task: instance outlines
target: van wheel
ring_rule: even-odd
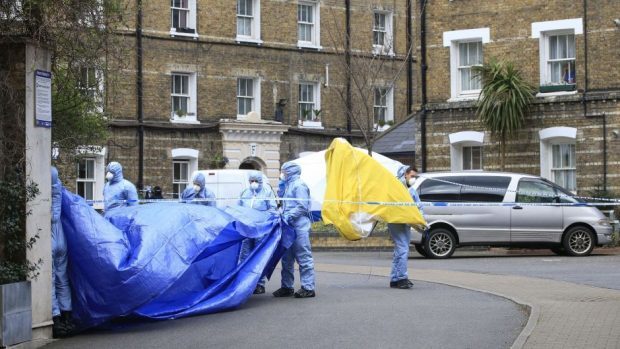
[[[428,255],[422,244],[414,244],[414,247],[417,252],[422,256],[424,257],[428,257]]]
[[[440,259],[444,258],[448,258],[454,253],[456,246],[456,240],[452,232],[444,228],[437,228],[431,230],[427,238],[424,242],[424,249],[427,254],[429,258]]]
[[[565,233],[562,241],[565,253],[571,256],[585,256],[589,255],[592,251],[594,247],[595,242],[594,235],[590,229],[586,227],[582,226],[577,226],[570,229]]]

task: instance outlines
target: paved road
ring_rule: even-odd
[[[359,348],[370,347],[393,348],[411,347],[428,348],[508,348],[519,334],[528,318],[523,308],[508,300],[487,294],[433,283],[417,282],[413,290],[397,290],[387,288],[387,278],[374,276],[323,272],[318,274],[318,297],[313,299],[276,299],[270,295],[253,296],[246,304],[236,311],[162,322],[133,324],[121,330],[92,332],[50,344],[46,348],[213,348]],[[274,280],[268,284],[268,293],[276,289],[280,281]],[[319,254],[316,261],[323,262],[327,256]],[[367,256],[371,262],[374,256]]]
[[[547,250],[513,250],[493,249],[485,252],[469,251],[457,251],[452,258],[444,260],[433,260],[422,258],[415,252],[411,252],[409,264],[415,275],[415,269],[435,269],[504,275],[514,275],[549,279],[620,290],[620,249],[596,249],[592,255],[587,257],[570,257],[558,256]],[[391,252],[317,252],[316,257],[320,262],[339,264],[389,266],[391,262]]]

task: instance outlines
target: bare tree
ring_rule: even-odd
[[[403,55],[394,55],[394,36],[377,33],[373,33],[373,40],[383,44],[375,46],[372,51],[365,51],[351,48],[352,37],[347,32],[345,25],[338,20],[338,16],[332,8],[330,17],[331,23],[326,28],[332,49],[336,52],[338,66],[345,79],[350,79],[350,84],[340,85],[334,85],[346,116],[361,133],[369,154],[372,155],[372,149],[376,138],[383,126],[393,124],[393,120],[386,120],[386,108],[388,96],[392,95],[395,87],[406,71],[407,59],[412,54],[411,49]]]
[[[52,139],[53,145],[67,155],[74,155],[77,149],[85,145],[102,144],[107,136],[106,96],[102,87],[111,85],[115,82],[106,78],[114,76],[107,74],[108,67],[122,67],[126,56],[118,30],[123,25],[128,3],[120,0],[83,0],[77,1],[55,0],[5,0],[0,3],[0,38],[4,41],[27,38],[48,48],[52,56],[52,87],[53,99],[52,110],[53,118]]]

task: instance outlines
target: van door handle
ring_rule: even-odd
[[[512,209],[518,210],[522,210],[523,208],[522,206],[516,205],[512,207],[514,208]]]

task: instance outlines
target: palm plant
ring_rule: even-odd
[[[473,67],[474,76],[480,79],[483,86],[478,100],[476,114],[483,126],[495,136],[499,136],[500,142],[501,168],[502,172],[505,166],[506,140],[515,136],[517,132],[523,125],[525,116],[533,99],[535,88],[522,77],[520,71],[510,62],[493,60],[480,66]]]

